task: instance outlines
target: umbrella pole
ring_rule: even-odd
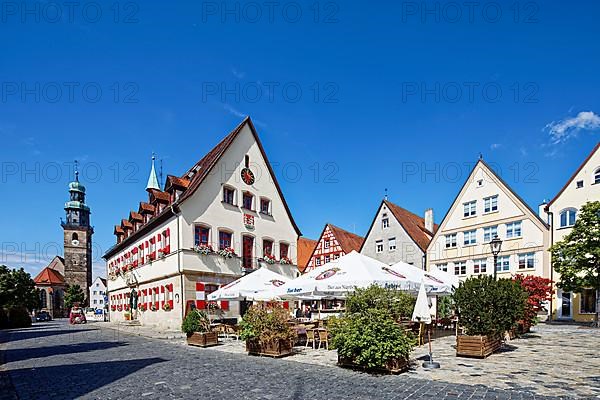
[[[430,361],[427,361],[423,362],[422,367],[426,369],[437,369],[441,368],[440,363],[436,362],[433,361],[432,353],[431,338],[431,331],[429,328],[428,330],[429,360]]]

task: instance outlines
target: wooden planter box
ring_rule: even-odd
[[[281,339],[274,341],[266,343],[262,343],[255,339],[250,340],[246,340],[246,351],[251,355],[255,355],[275,357],[281,357],[286,356],[292,354],[293,350],[293,342]]]
[[[203,347],[213,346],[218,344],[218,333],[216,332],[200,333],[196,332],[187,337],[187,341],[188,345]]]
[[[519,322],[517,329],[518,334],[522,334],[529,333],[530,331],[531,326],[520,323]]]
[[[506,336],[507,340],[512,340],[518,337],[517,328],[513,328],[505,333],[505,338]]]
[[[457,337],[456,355],[459,356],[485,358],[498,350],[501,346],[501,341],[499,337],[481,336],[475,336],[461,335]]]
[[[338,355],[338,365],[343,367],[355,369],[359,369],[374,372],[384,373],[397,374],[407,371],[410,367],[410,363],[409,359],[395,359],[388,361],[387,365],[383,368],[373,368],[369,369],[356,363],[352,359]]]

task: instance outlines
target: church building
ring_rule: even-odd
[[[216,304],[210,305],[206,300],[209,293],[262,266],[291,278],[298,274],[296,245],[300,232],[295,223],[251,119],[247,117],[215,147],[181,176],[169,176],[161,189],[153,165],[147,187],[148,199],[142,202],[115,226],[116,244],[105,253],[108,273],[108,294],[112,321],[136,320],[141,324],[179,331],[185,313],[193,306],[202,309],[213,309]],[[243,311],[245,303],[221,301],[218,305],[224,318],[238,318]]]

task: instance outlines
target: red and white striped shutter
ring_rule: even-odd
[[[172,283],[167,285],[168,292],[169,296],[168,299],[168,303],[171,309],[173,309],[174,303],[173,299],[174,297],[173,289],[173,285]]]
[[[229,309],[229,301],[225,300],[221,300],[220,303],[220,308],[225,311],[228,311]],[[224,286],[225,285],[221,285],[220,288]]]
[[[157,287],[154,288],[155,300],[154,305],[157,310],[159,309],[159,288]]]
[[[166,299],[165,290],[165,286],[160,286],[160,298],[159,296],[161,307],[164,306]]]
[[[164,233],[165,239],[164,248],[164,252],[165,254],[169,254],[170,252],[170,228],[167,228]]]
[[[206,307],[206,303],[205,286],[203,282],[196,282],[196,308],[201,309],[205,309]]]

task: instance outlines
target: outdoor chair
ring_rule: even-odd
[[[319,330],[318,332],[319,340],[319,344],[318,348],[321,348],[321,346],[324,342],[326,350],[328,350],[328,331],[326,330]]]
[[[316,346],[316,344],[315,331],[311,329],[307,329],[306,332],[307,339],[306,341],[305,348],[306,346],[307,348],[312,341],[312,346],[314,350]]]
[[[226,336],[231,338],[232,337],[236,339],[237,340],[239,340],[239,327],[237,326],[233,326],[227,325],[225,330]]]

